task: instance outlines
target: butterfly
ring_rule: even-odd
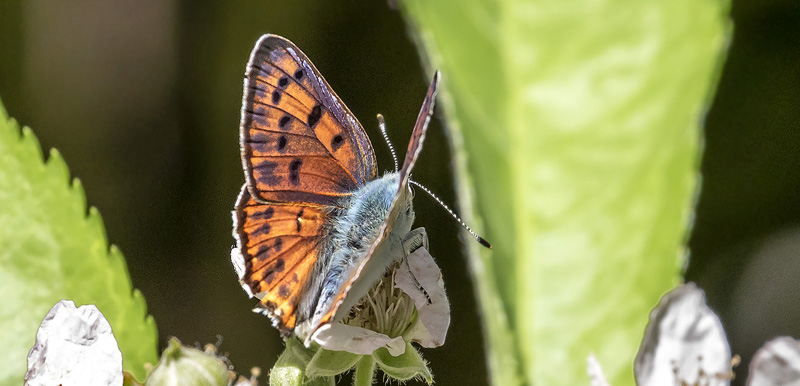
[[[378,177],[375,153],[364,129],[301,50],[286,38],[267,34],[257,41],[246,68],[240,126],[241,156],[245,179],[233,211],[233,234],[237,244],[231,257],[242,286],[249,295],[261,301],[255,310],[268,316],[284,338],[296,335],[308,341],[321,327],[341,319],[383,275],[391,264],[402,259],[409,243],[421,244],[425,229],[411,229],[414,218],[410,175],[422,147],[441,76],[436,72],[425,97],[401,168]]]

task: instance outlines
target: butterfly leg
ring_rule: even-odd
[[[403,264],[409,275],[413,284],[417,289],[421,293],[427,298],[428,303],[432,302],[426,289],[421,284],[414,274],[409,264],[408,257],[410,255],[420,248],[428,249],[428,239],[427,234],[424,228],[420,227],[412,230],[408,233],[403,241],[403,251],[404,253]]]
[[[402,256],[406,257],[421,247],[428,249],[428,238],[424,227],[420,227],[412,230],[407,234],[402,243],[404,255]]]

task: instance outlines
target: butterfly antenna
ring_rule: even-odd
[[[465,229],[482,245],[492,250],[491,244],[481,237],[476,233],[457,215],[440,199],[432,192],[428,189],[419,183],[413,180],[409,180],[410,183],[418,187],[424,191],[439,203],[455,220],[459,222],[461,226]]]
[[[380,130],[386,143],[388,146],[392,156],[394,164],[394,171],[398,173],[398,161],[395,150],[389,139],[387,132],[384,118],[381,114],[377,114],[377,118],[379,125]]]

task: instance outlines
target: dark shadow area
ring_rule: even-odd
[[[730,341],[733,353],[741,355],[743,364],[738,367],[735,384],[743,385],[746,378],[747,366],[756,350],[768,340],[781,335],[800,337],[800,302],[797,268],[800,258],[800,237],[796,227],[800,221],[800,89],[800,4],[793,1],[733,1],[734,36],[716,95],[706,120],[704,153],[702,163],[702,190],[699,196],[695,226],[690,241],[691,255],[686,278],[699,284],[707,293],[709,304],[721,317]]]

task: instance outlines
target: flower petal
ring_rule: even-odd
[[[587,372],[590,378],[591,382],[591,386],[610,386],[606,379],[603,372],[602,368],[599,362],[593,353],[590,353],[587,359]]]
[[[643,341],[635,360],[634,367],[637,385],[642,386],[673,386],[677,384],[696,384],[701,376],[711,385],[728,385],[731,365],[731,354],[724,330],[718,317],[706,304],[704,292],[693,284],[689,283],[679,287],[664,295],[656,308],[652,311]]]
[[[391,338],[387,335],[359,327],[336,323],[321,327],[314,335],[313,340],[325,349],[335,351],[346,351],[354,354],[365,355],[370,355],[378,348],[385,347],[394,356],[402,355],[405,351],[405,343],[402,337]]]
[[[88,384],[86,385],[123,385],[122,356],[110,325],[101,312],[93,305],[85,305],[77,308],[72,300],[61,300],[50,310],[43,320],[37,333],[37,339],[28,356],[28,371],[25,377],[25,385]]]
[[[418,311],[418,322],[405,334],[407,339],[417,341],[424,347],[430,348],[440,346],[445,342],[446,335],[450,322],[450,306],[444,288],[441,271],[427,250],[422,246],[408,256],[398,270],[395,279],[396,287],[401,289],[413,299]]]
[[[762,386],[779,385],[796,386],[800,385],[800,342],[789,337],[779,337],[768,342],[761,348],[756,353],[750,365],[750,374],[747,383],[748,386]]]

